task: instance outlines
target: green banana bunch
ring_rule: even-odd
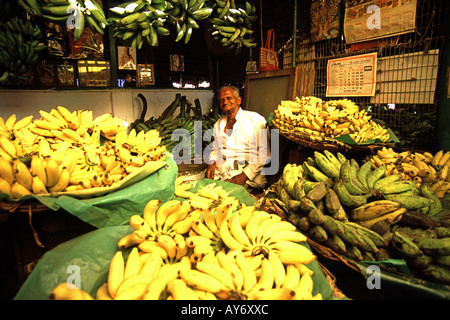
[[[28,79],[25,75],[30,69],[31,65],[39,62],[39,53],[46,49],[46,45],[41,42],[43,35],[38,25],[33,24],[28,20],[24,20],[16,16],[4,22],[0,23],[0,65],[4,66],[4,71],[0,78],[0,83],[12,83]]]
[[[417,260],[423,259],[420,252],[427,244],[431,248],[439,248],[441,256],[436,260],[442,265],[432,264],[426,274],[428,278],[440,279],[444,284],[449,274],[438,268],[448,261],[442,257],[442,252],[446,253],[448,244],[443,241],[438,242],[429,241],[415,244],[402,234],[397,234],[393,237],[395,230],[400,225],[410,224],[428,230],[434,227],[439,228],[440,236],[432,236],[445,238],[450,235],[449,227],[442,227],[434,217],[443,208],[436,194],[428,187],[420,187],[408,180],[400,180],[399,176],[383,176],[386,171],[384,167],[372,168],[370,161],[360,165],[353,159],[348,159],[341,153],[333,153],[326,150],[322,152],[316,151],[301,164],[290,164],[286,165],[280,178],[269,190],[276,194],[277,206],[282,206],[282,211],[288,215],[288,220],[315,242],[329,248],[344,257],[357,261],[365,260],[369,261],[384,260],[390,257],[390,251],[403,252],[406,258]],[[418,239],[424,238],[424,232],[416,234]]]
[[[216,1],[215,10],[216,15],[215,15],[209,20],[212,24],[210,30],[215,39],[221,43],[225,47],[236,48],[237,52],[243,47],[252,48],[256,46],[253,37],[252,23],[257,19],[255,6],[248,2],[245,3],[245,8],[236,8],[234,1],[228,0],[224,1],[220,0]]]
[[[94,0],[50,0],[48,3],[40,7],[41,14],[40,15],[45,19],[58,24],[65,24],[70,29],[74,29],[74,40],[77,41],[81,36],[85,28],[88,27],[93,32],[104,35],[104,30],[108,24],[105,14],[101,6]]]
[[[209,17],[213,13],[213,8],[205,6],[205,0],[188,0],[172,1],[168,0],[173,4],[173,8],[167,11],[169,15],[168,20],[176,29],[176,35],[175,42],[181,41],[184,38],[185,45],[190,41],[191,36],[194,29],[199,29],[198,20],[203,20]]]
[[[169,14],[165,12],[173,7],[171,3],[167,1],[160,0],[148,2],[141,0],[124,3],[109,9],[113,15],[106,20],[111,23],[114,31],[113,37],[121,40],[126,43],[129,43],[132,49],[140,49],[145,41],[151,46],[158,46],[158,36],[166,36],[170,34],[170,30],[163,26]]]

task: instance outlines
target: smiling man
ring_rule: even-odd
[[[254,111],[243,110],[241,107],[241,99],[238,88],[231,86],[223,86],[218,91],[218,97],[221,109],[225,114],[214,124],[214,137],[213,148],[210,154],[210,161],[205,173],[206,178],[226,181],[247,187],[263,189],[267,182],[266,177],[261,174],[261,169],[269,162],[270,154],[268,131],[266,128],[266,119]]]

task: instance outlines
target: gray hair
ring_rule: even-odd
[[[221,86],[218,90],[218,94],[219,93],[223,90],[227,89],[231,89],[234,93],[235,98],[238,98],[240,95],[239,89],[235,86],[229,85],[223,85],[225,86]]]

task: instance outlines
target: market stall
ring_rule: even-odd
[[[342,1],[162,0],[121,2],[102,0],[6,1],[0,13],[0,226],[4,259],[0,280],[12,288],[1,292],[7,299],[26,300],[328,300],[450,299],[450,157],[446,111],[448,107],[448,1]],[[223,141],[237,154],[246,156],[218,166],[225,181],[207,179],[215,175],[207,161],[215,141]],[[270,143],[271,161],[253,163],[251,142],[259,142],[255,149],[268,151],[258,130],[263,130]],[[256,177],[269,166],[272,171],[256,183]],[[224,124],[223,133],[214,125]]]

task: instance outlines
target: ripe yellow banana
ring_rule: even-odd
[[[13,198],[16,199],[20,199],[25,196],[27,195],[31,195],[33,193],[16,180],[14,180],[11,186],[11,193]]]
[[[148,201],[144,208],[143,212],[143,216],[144,220],[146,220],[152,230],[156,231],[156,212],[159,207],[161,204],[161,200],[157,199],[153,199]]]
[[[13,131],[15,122],[16,122],[17,118],[16,114],[12,114],[6,119],[5,124],[5,125],[8,131],[11,132]]]
[[[141,269],[140,274],[148,277],[151,279],[157,277],[163,263],[163,260],[160,254],[156,251],[157,252],[150,252],[147,260],[144,264]]]
[[[174,240],[171,236],[164,234],[162,234],[157,236],[157,241],[160,246],[166,250],[168,257],[168,259],[172,260],[175,258],[176,254],[176,244]]]
[[[159,300],[162,293],[166,288],[168,281],[166,278],[162,277],[155,277],[148,286],[145,293],[144,294],[142,299],[145,300]]]
[[[0,177],[0,193],[3,193],[9,195],[10,198],[13,198],[12,191],[11,193],[12,186],[9,182],[4,179]]]
[[[109,293],[108,289],[108,285],[106,281],[105,283],[101,285],[98,289],[96,293],[95,299],[98,300],[112,300],[112,298]]]
[[[215,234],[204,224],[203,220],[199,219],[192,222],[192,229],[200,235],[211,239],[215,239],[217,238]]]
[[[241,270],[237,265],[234,260],[223,251],[219,251],[216,255],[219,265],[228,272],[231,276],[233,281],[234,287],[235,287],[237,291],[241,291],[243,287],[244,279],[244,277]]]
[[[218,293],[222,291],[227,291],[227,287],[223,283],[212,276],[194,269],[182,269],[179,274],[181,278],[189,285],[197,289],[198,289],[213,293]]]
[[[15,144],[4,135],[0,135],[0,145],[2,149],[14,159],[15,158],[17,158],[17,152]]]
[[[124,275],[125,265],[123,256],[122,251],[117,251],[111,260],[109,270],[107,283],[108,285],[108,290],[111,297],[115,298],[118,288],[124,279]]]
[[[306,236],[302,234],[302,233],[298,231],[293,231],[288,230],[284,231],[280,231],[273,234],[267,241],[268,244],[275,243],[279,241],[303,242],[307,240]]]
[[[286,275],[286,271],[283,263],[278,255],[275,251],[271,250],[268,255],[268,260],[270,263],[272,267],[274,275],[274,279],[275,287],[280,288],[284,280]]]
[[[59,176],[56,183],[53,185],[48,187],[48,191],[51,193],[64,191],[67,187],[69,184],[70,177],[70,173],[68,169],[65,167],[63,168],[62,168],[59,174]]]
[[[236,263],[242,273],[244,282],[243,283],[243,290],[245,291],[249,291],[255,286],[257,282],[256,275],[252,267],[249,263],[247,259],[245,259],[243,251],[239,251],[235,258]]]
[[[143,264],[140,258],[138,248],[134,246],[128,256],[125,266],[124,273],[124,281],[131,277],[132,276],[139,274],[141,270]]]
[[[127,278],[122,282],[118,288],[116,295],[115,300],[138,300],[142,299],[151,280],[147,275],[136,274]]]
[[[205,262],[206,261],[201,261],[196,264],[196,269],[212,276],[223,283],[229,290],[235,289],[234,282],[233,284],[233,279],[230,273],[219,265],[215,263]]]
[[[281,261],[285,264],[298,264],[300,263],[307,264],[317,259],[317,257],[305,246],[301,244],[289,241],[277,241],[273,246],[274,249],[278,251],[278,255]]]
[[[145,232],[138,230],[134,230],[133,232],[122,237],[118,242],[118,247],[121,249],[125,249],[135,245],[138,245],[142,243],[146,240],[147,235]]]
[[[229,226],[229,221],[228,219],[224,222],[223,222],[219,229],[220,237],[224,244],[231,250],[236,250],[240,251],[245,249],[245,246],[233,237],[230,231]]]
[[[209,208],[203,211],[203,216],[204,222],[208,228],[212,233],[217,234],[219,233],[219,230],[216,224],[215,217],[213,209]]]
[[[17,159],[13,161],[13,166],[16,180],[20,183],[30,191],[32,190],[32,181],[33,179],[29,169],[26,165],[26,164],[21,161]]]
[[[182,203],[181,201],[177,200],[169,200],[164,203],[161,204],[158,208],[156,212],[156,225],[158,229],[161,229],[168,215],[176,210],[181,207]]]
[[[136,215],[132,215],[129,220],[130,225],[136,230],[139,230],[147,234],[148,235],[152,234],[153,232],[146,220],[139,215],[135,214]]]
[[[293,289],[297,287],[299,283],[301,275],[299,270],[295,265],[291,265],[291,264],[286,266],[286,275],[281,287],[285,288],[289,288]]]
[[[296,227],[291,223],[287,221],[283,220],[281,221],[276,221],[265,229],[261,241],[263,243],[267,241],[270,241],[270,238],[276,233],[283,231],[295,231]]]
[[[32,192],[37,195],[40,194],[47,194],[49,193],[46,187],[44,182],[41,180],[39,176],[35,175],[32,179]]]
[[[33,154],[32,157],[30,165],[30,170],[32,175],[35,175],[39,177],[42,182],[43,182],[45,186],[47,183],[47,178],[44,164],[44,160],[36,154]]]
[[[2,157],[0,157],[0,177],[1,177],[7,181],[8,183],[12,184],[15,179],[15,176],[13,162],[6,159]]]
[[[53,159],[49,157],[45,159],[45,167],[47,178],[47,182],[45,186],[50,187],[56,184],[59,178],[60,170],[58,163]]]
[[[229,218],[230,230],[231,235],[243,245],[249,248],[252,246],[252,245],[245,231],[242,227],[240,221],[240,217],[241,215],[238,211]]]
[[[296,295],[296,291],[292,289],[288,288],[283,288],[279,287],[281,288],[273,288],[266,290],[258,291],[254,293],[251,297],[251,299],[258,300],[290,300],[295,299]]]
[[[188,287],[185,281],[181,279],[173,279],[167,283],[167,288],[168,290],[171,294],[174,300],[199,300],[198,295],[196,294],[192,288]]]
[[[94,298],[87,292],[74,286],[67,283],[68,282],[63,282],[55,287],[50,294],[49,298],[52,300],[94,300]]]
[[[245,231],[247,235],[251,242],[253,242],[257,235],[258,226],[262,221],[267,219],[271,219],[271,215],[265,211],[260,210],[256,210],[258,211],[253,212],[253,216],[248,222],[245,228]]]
[[[313,285],[313,281],[311,275],[308,273],[306,273],[301,276],[298,285],[295,289],[296,295],[296,299],[299,300],[304,300],[311,299],[312,297]]]

